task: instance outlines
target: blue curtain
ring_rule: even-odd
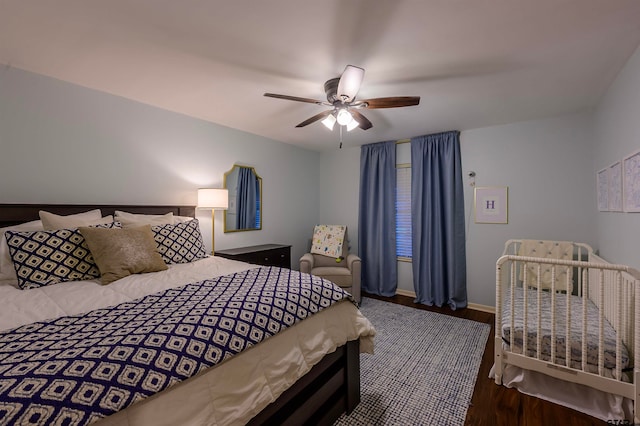
[[[441,306],[447,304],[453,309],[467,307],[465,236],[464,200],[459,137],[459,132],[455,131],[411,138],[411,155],[412,181],[411,185],[412,215],[412,262],[416,303]]]
[[[395,141],[365,145],[361,146],[360,171],[359,223],[358,235],[359,247],[359,254],[362,260],[362,290],[368,293],[385,296],[394,296],[397,286],[396,234],[395,227],[396,153]]]
[[[240,167],[238,175],[237,194],[237,210],[236,229],[251,229],[256,228],[256,202],[259,191],[257,190],[258,184],[252,168]]]

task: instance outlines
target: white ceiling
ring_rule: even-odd
[[[322,106],[263,97],[264,91],[325,100],[323,85],[328,78],[338,77],[348,63],[367,70],[358,98],[397,96],[421,96],[420,106],[362,111],[374,124],[371,130],[357,129],[343,135],[345,146],[403,138],[454,129],[463,130],[566,113],[594,106],[640,42],[640,1],[636,0],[247,0],[64,0],[46,1],[0,0],[0,63],[24,69],[277,140],[316,150],[338,149],[339,131],[330,132],[318,122],[299,129],[294,125],[324,110]]]

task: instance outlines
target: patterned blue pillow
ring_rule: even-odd
[[[85,280],[98,278],[100,273],[84,238],[77,229],[60,229],[62,230],[21,232],[9,231],[5,232],[10,254],[18,277],[18,284],[21,289],[32,289],[68,281]],[[95,227],[107,228],[120,227],[118,223],[102,224]]]
[[[188,263],[208,256],[205,249],[197,218],[189,221],[175,224],[156,225],[151,227],[154,234],[154,238],[158,246],[158,250],[166,264]]]

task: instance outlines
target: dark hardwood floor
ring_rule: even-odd
[[[374,298],[443,314],[491,324],[491,331],[484,352],[472,398],[471,405],[468,410],[465,424],[470,426],[489,425],[511,426],[516,425],[529,426],[576,425],[588,425],[607,426],[606,422],[568,408],[526,395],[522,394],[516,390],[496,385],[494,381],[488,377],[493,364],[494,352],[493,343],[495,314],[468,309],[463,309],[454,311],[448,308],[431,307],[413,303],[413,299],[406,296],[382,297],[365,293],[364,296]]]

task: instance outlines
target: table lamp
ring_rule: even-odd
[[[215,248],[215,233],[214,229],[215,217],[215,209],[224,210],[228,208],[228,189],[209,188],[198,189],[197,199],[198,197],[197,206],[198,209],[211,209],[212,213],[212,250],[211,254],[214,255]]]

